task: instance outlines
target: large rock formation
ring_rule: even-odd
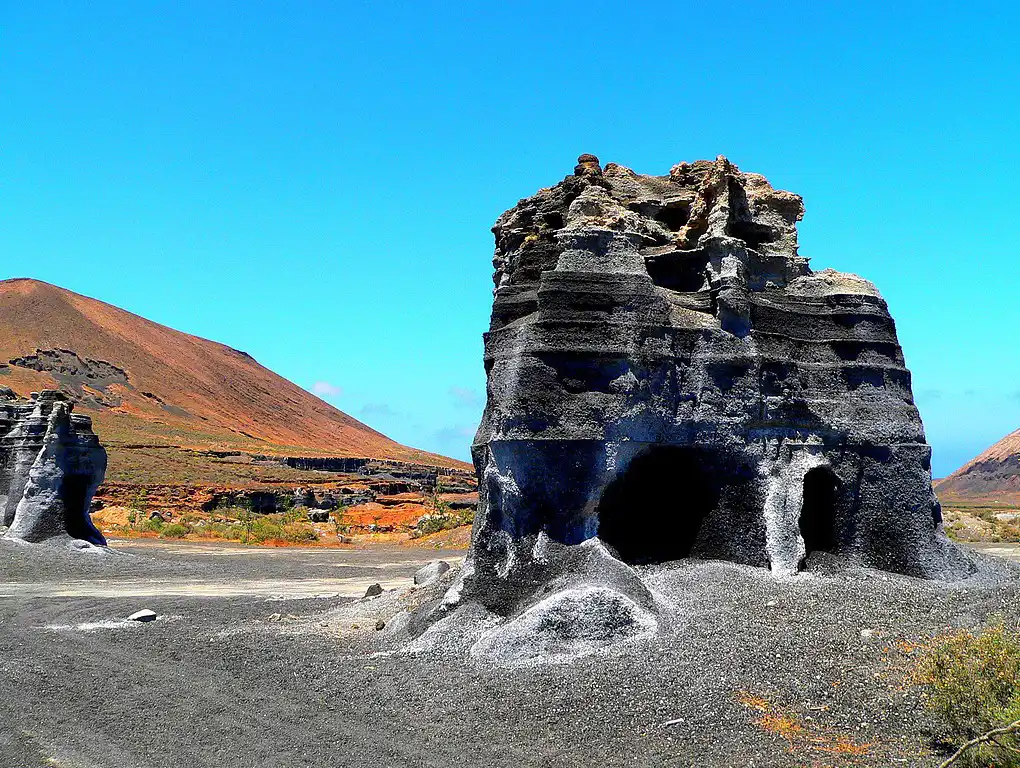
[[[814,273],[797,250],[797,223],[805,212],[799,195],[773,189],[762,175],[742,172],[725,158],[678,164],[665,176],[646,176],[584,154],[572,175],[505,212],[495,224],[495,300],[484,348],[489,400],[472,450],[482,496],[466,578],[447,602],[468,593],[498,612],[510,612],[560,569],[539,552],[599,537],[619,559],[634,565],[689,557],[718,558],[794,574],[813,551],[835,552],[858,564],[927,578],[962,576],[970,563],[945,537],[931,483],[930,455],[892,318],[876,288],[863,278],[829,270]]]
[[[72,414],[72,405],[61,392],[43,391],[31,401],[19,401],[10,389],[0,387],[0,531],[5,529],[4,538],[35,542],[61,537],[81,540],[97,545],[106,545],[104,537],[92,524],[89,514],[90,501],[106,472],[106,453],[93,432],[89,417]]]

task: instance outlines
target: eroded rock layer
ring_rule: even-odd
[[[812,270],[797,249],[797,223],[805,212],[800,196],[773,188],[762,175],[742,172],[724,158],[676,165],[667,176],[644,176],[584,154],[570,177],[522,201],[495,224],[495,293],[490,330],[484,338],[489,399],[473,450],[482,496],[466,588],[494,607],[508,606],[547,572],[534,553],[542,537],[570,545],[598,536],[626,563],[660,562],[689,556],[723,559],[795,573],[813,551],[835,552],[863,565],[926,577],[950,577],[968,572],[968,562],[942,535],[940,510],[931,487],[930,452],[911,392],[911,381],[886,303],[871,283],[852,274]]]
[[[0,387],[0,528],[6,538],[34,542],[61,537],[83,540],[96,545],[105,545],[105,538],[92,524],[89,514],[90,500],[105,476],[106,454],[93,431],[89,417],[71,413],[73,406],[62,393],[53,391],[42,392],[29,401],[19,400],[10,389]]]

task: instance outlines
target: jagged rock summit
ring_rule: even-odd
[[[968,574],[971,564],[942,533],[940,508],[931,488],[930,455],[893,321],[876,287],[858,276],[827,270],[814,273],[798,251],[796,225],[805,212],[801,196],[773,188],[762,175],[742,172],[725,158],[675,165],[667,176],[646,176],[584,154],[570,177],[518,203],[495,222],[495,291],[490,330],[484,338],[489,400],[472,450],[482,496],[466,575],[450,600],[470,595],[505,616],[533,603],[534,591],[566,576],[549,555],[598,536],[610,556],[629,564],[659,563],[688,557],[722,559],[793,575],[816,552],[838,553],[851,563],[928,578],[952,578]],[[647,606],[647,595],[636,585],[630,597]]]
[[[0,528],[5,538],[34,543],[63,538],[105,547],[105,537],[93,526],[89,514],[90,500],[105,476],[107,460],[106,453],[92,430],[91,420],[86,416],[71,413],[73,406],[60,391],[44,391],[34,395],[31,401],[18,400],[14,391],[0,386]]]

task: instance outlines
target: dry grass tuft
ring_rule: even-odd
[[[852,765],[857,763],[856,758],[871,756],[875,743],[857,743],[845,735],[831,732],[798,718],[795,713],[774,704],[763,698],[742,690],[737,696],[739,702],[749,709],[761,715],[754,721],[764,732],[781,738],[786,742],[789,753],[805,753],[805,758],[813,760],[812,753],[841,759],[842,764]],[[821,768],[822,764],[813,761],[811,765]]]

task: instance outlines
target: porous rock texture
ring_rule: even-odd
[[[72,413],[73,406],[61,392],[43,391],[29,401],[18,400],[10,389],[0,387],[0,526],[5,538],[34,543],[61,538],[105,546],[105,538],[92,524],[89,513],[91,499],[105,476],[107,458],[88,417]]]
[[[813,272],[798,251],[796,225],[805,211],[800,195],[774,189],[762,175],[742,172],[725,158],[675,165],[667,176],[645,176],[583,154],[573,174],[504,212],[495,225],[495,298],[484,350],[489,399],[472,449],[481,496],[471,555],[461,580],[446,598],[449,607],[468,597],[503,617],[521,617],[549,592],[549,570],[562,575],[565,569],[550,564],[548,539],[561,553],[597,536],[623,564],[647,564],[696,557],[767,567],[779,575],[795,575],[814,551],[836,552],[844,562],[927,578],[959,578],[970,572],[971,563],[944,535],[930,471],[930,452],[911,390],[911,381],[886,303],[870,281],[830,270]],[[590,597],[594,579],[577,577],[570,588]],[[630,600],[641,600],[639,586],[625,590]]]

